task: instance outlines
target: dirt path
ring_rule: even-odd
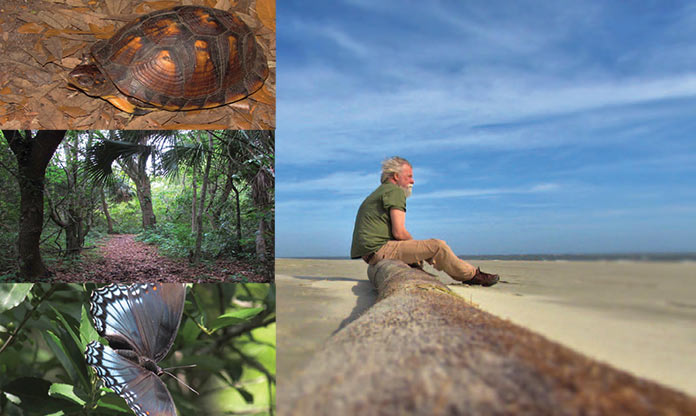
[[[55,275],[51,280],[55,282],[147,282],[151,281],[174,282],[222,282],[226,281],[249,282],[268,282],[269,278],[253,271],[251,266],[240,261],[227,259],[197,266],[190,265],[186,259],[174,259],[159,255],[155,246],[134,240],[135,235],[114,235],[106,238],[93,253],[84,256],[80,262],[63,262],[55,266]]]

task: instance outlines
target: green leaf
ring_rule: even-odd
[[[30,283],[21,283],[19,284],[8,284],[0,285],[0,312],[6,311],[14,308],[24,301],[34,285]]]
[[[81,309],[80,330],[80,336],[82,343],[82,349],[85,349],[88,343],[99,339],[99,335],[93,327],[90,320],[86,309],[84,304]]]
[[[99,399],[97,403],[97,407],[100,408],[114,410],[124,413],[128,414],[132,414],[132,412],[126,403],[124,399],[114,393],[109,393]]]
[[[74,393],[74,386],[72,385],[60,383],[53,383],[50,387],[48,392],[49,396],[58,398],[62,398],[67,399],[76,403],[81,406],[87,403],[79,397]]]
[[[51,383],[43,379],[31,377],[24,377],[13,380],[2,387],[7,398],[8,393],[14,396],[11,401],[22,409],[25,415],[46,415],[61,411],[68,413],[78,413],[81,407],[71,402],[62,399],[50,397],[48,394]]]
[[[270,285],[262,283],[248,283],[244,285],[249,294],[248,296],[244,295],[238,298],[248,300],[262,299],[266,297],[269,290],[273,285]]]
[[[51,306],[51,309],[55,312],[58,319],[62,324],[63,334],[69,335],[69,339],[63,335],[61,338],[61,346],[66,355],[70,360],[72,368],[79,374],[85,388],[89,388],[90,384],[88,380],[87,368],[85,363],[83,354],[85,346],[82,342],[80,338],[75,332],[72,327],[58,310]]]
[[[213,332],[225,327],[235,325],[240,323],[245,322],[250,318],[256,315],[264,309],[263,307],[257,307],[255,308],[248,308],[236,310],[219,316],[213,322],[210,329]]]
[[[192,290],[188,293],[191,293],[193,298],[193,304],[197,307],[197,311],[200,316],[201,317],[196,319],[206,327],[208,321],[207,316],[206,310],[201,306],[205,304],[202,300],[198,290]]]
[[[73,330],[61,313],[55,308],[51,305],[49,305],[56,315],[59,320],[63,325],[63,329],[68,333],[76,345],[80,346],[80,350],[82,348],[82,344],[80,339],[77,335]]]
[[[51,331],[42,332],[43,337],[47,344],[68,374],[69,378],[76,381],[78,377],[83,378],[82,374],[78,370],[68,350],[67,351],[60,338]],[[85,383],[87,386],[87,381],[83,380]]]
[[[180,337],[184,345],[189,345],[193,343],[198,337],[202,331],[198,325],[191,319],[187,319],[180,328],[178,336]]]

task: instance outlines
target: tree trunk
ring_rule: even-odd
[[[269,206],[273,204],[269,194],[269,187],[272,187],[272,183],[273,179],[269,171],[267,171],[261,164],[252,180],[252,199],[256,208],[259,218],[259,223],[256,238],[256,249],[257,259],[263,263],[266,259],[267,248],[266,243],[266,230],[268,226],[265,219],[265,214]]]
[[[152,202],[151,189],[149,177],[145,175],[133,181],[136,183],[136,193],[140,202],[142,217],[142,224],[144,229],[148,229],[154,227],[156,224],[156,219],[153,208]]]
[[[100,193],[102,205],[102,209],[106,218],[107,222],[108,231],[106,232],[109,234],[114,234],[113,225],[113,221],[111,217],[109,212],[103,187],[100,187]]]
[[[236,243],[236,249],[238,252],[241,250],[242,230],[241,211],[240,196],[240,192],[232,182],[232,188],[235,193],[236,215],[236,230],[237,234]]]
[[[203,175],[203,180],[200,198],[200,205],[197,213],[196,222],[196,237],[195,250],[193,258],[195,264],[197,265],[200,261],[203,230],[202,224],[202,220],[204,212],[205,202],[209,179],[209,175],[212,158],[212,148],[213,144],[212,137],[208,132],[209,143],[208,144],[208,152],[209,150]]]
[[[197,183],[196,179],[197,173],[197,168],[194,164],[192,175],[192,207],[191,224],[192,234],[197,234],[198,201],[197,198]]]
[[[127,158],[120,161],[120,165],[126,173],[136,185],[136,193],[141,207],[142,223],[144,229],[148,229],[156,225],[156,219],[153,208],[152,202],[150,181],[146,171],[147,160],[150,155],[139,155],[137,164],[132,158]]]
[[[120,165],[126,173],[136,185],[136,193],[140,203],[142,218],[142,224],[144,229],[153,228],[156,224],[156,219],[153,208],[152,201],[150,180],[147,171],[147,163],[150,153],[143,153],[138,155],[137,162],[131,157],[119,160]],[[143,136],[141,144],[145,144],[147,138]]]
[[[20,188],[20,217],[18,243],[20,277],[26,279],[34,279],[46,276],[48,272],[42,260],[39,245],[43,225],[44,211],[44,185],[46,168],[58,146],[65,136],[66,130],[41,130],[33,138],[30,131],[26,131],[24,137],[17,131],[10,131],[4,130],[3,134],[17,159],[18,165],[18,180]]]
[[[225,184],[220,194],[220,197],[216,204],[216,208],[212,209],[209,215],[210,223],[212,228],[217,231],[220,227],[220,217],[227,201],[230,193],[233,189],[234,185],[234,164],[230,162],[229,165],[227,174]],[[211,206],[213,205],[213,201],[211,198]]]
[[[66,256],[76,256],[81,252],[83,239],[81,236],[83,229],[83,193],[78,184],[78,150],[79,142],[78,135],[74,133],[72,144],[64,144],[66,151],[66,161],[67,179],[69,195],[69,205],[67,210],[66,245]]]
[[[261,263],[265,262],[266,258],[266,241],[265,236],[266,224],[265,220],[262,216],[259,220],[258,230],[256,236],[256,250],[257,258]]]
[[[82,244],[81,239],[82,221],[80,217],[76,218],[72,216],[76,214],[74,210],[70,210],[68,216],[68,220],[66,221],[64,229],[66,234],[66,256],[76,256],[81,252]]]

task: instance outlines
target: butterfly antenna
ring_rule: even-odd
[[[164,371],[177,369],[186,368],[192,368],[198,366],[195,364],[189,364],[191,365],[176,366],[172,367],[168,367],[162,370]]]
[[[200,394],[190,386],[170,372],[166,370],[163,370],[164,373],[176,379],[177,381],[185,386],[198,396]],[[181,367],[176,367],[179,368],[192,367],[190,366],[185,366]]]

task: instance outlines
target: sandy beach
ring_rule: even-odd
[[[490,288],[471,287],[458,284],[441,273],[441,280],[462,296],[482,309],[527,328],[586,355],[621,369],[696,396],[696,361],[692,358],[696,347],[696,263],[613,261],[475,261],[484,271],[500,273],[502,282]],[[277,349],[278,381],[278,401],[282,402],[283,385],[290,382],[332,334],[356,318],[375,302],[376,293],[367,279],[367,264],[358,260],[282,259],[276,259],[276,282],[278,294],[278,345]]]

